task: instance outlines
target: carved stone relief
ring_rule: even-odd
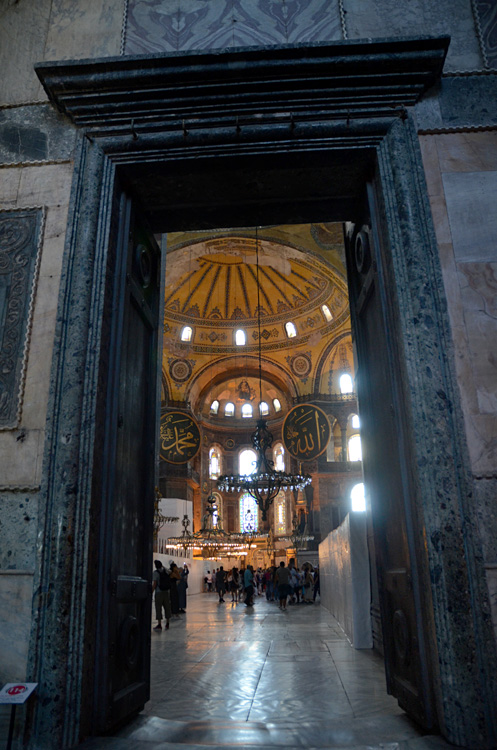
[[[17,426],[20,419],[33,306],[39,259],[44,214],[41,208],[0,211],[0,429],[11,429]]]

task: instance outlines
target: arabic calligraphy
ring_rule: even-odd
[[[200,447],[200,430],[195,420],[189,415],[183,412],[176,411],[164,414],[161,418],[160,431],[160,442],[161,446],[160,455],[162,459],[170,463],[180,464],[185,463],[193,459],[197,453]]]
[[[286,450],[295,458],[299,460],[313,460],[325,451],[331,435],[331,427],[326,413],[321,409],[311,404],[296,405],[287,415],[283,425],[283,440]]]

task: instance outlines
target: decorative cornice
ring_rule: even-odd
[[[270,121],[289,122],[295,116],[301,121],[331,119],[349,120],[366,116],[398,116],[405,108],[413,105],[440,77],[449,43],[449,36],[343,41],[334,43],[292,44],[262,49],[252,48],[215,52],[207,51],[112,57],[99,61],[45,62],[34,67],[51,101],[77,125],[86,129],[92,137],[130,134],[135,141],[146,133],[179,129],[185,138],[193,131],[224,122],[238,128]],[[294,75],[288,78],[289,67]]]

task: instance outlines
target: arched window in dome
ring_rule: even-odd
[[[273,405],[276,413],[277,412],[281,411],[281,403],[278,398],[274,398],[273,401]]]
[[[221,466],[222,454],[220,448],[217,446],[212,446],[209,452],[209,477],[212,479],[216,479],[220,476],[221,472]]]
[[[354,429],[359,429],[360,427],[360,422],[359,417],[357,414],[353,414],[351,418],[351,427]]]
[[[288,338],[292,338],[297,336],[297,330],[295,324],[290,321],[285,323],[285,330]]]
[[[235,333],[235,342],[236,346],[245,346],[246,344],[246,332],[242,329],[238,329]]]
[[[364,512],[366,509],[365,490],[364,483],[357,483],[352,489],[350,494],[351,500],[351,508],[353,512]]]
[[[192,327],[188,326],[184,326],[181,332],[181,341],[186,342],[190,342],[192,339],[193,334],[193,330]]]
[[[275,500],[275,533],[278,535],[282,535],[286,533],[286,500],[284,492],[280,491]]]
[[[254,498],[247,493],[243,493],[240,497],[239,503],[240,521],[240,531],[248,533],[258,531],[258,509]]]
[[[235,407],[233,403],[231,402],[226,402],[224,410],[225,416],[231,417],[229,416],[234,416],[235,411]]]
[[[269,407],[266,401],[261,401],[259,405],[259,409],[261,417],[262,416],[267,416],[269,413]]]
[[[362,461],[362,454],[361,439],[359,434],[355,434],[349,438],[348,443],[348,461]]]
[[[247,403],[246,403],[242,405],[241,414],[242,414],[242,418],[251,418],[253,415],[253,408],[251,404]]]
[[[211,404],[210,409],[210,413],[213,414],[218,414],[219,406],[219,402],[216,398]]]
[[[346,394],[353,393],[353,383],[352,378],[349,373],[345,373],[340,376],[339,382],[340,394]]]
[[[274,445],[273,452],[274,469],[277,471],[285,471],[285,459],[284,461],[285,450],[283,445],[280,441]]]
[[[328,306],[328,305],[324,304],[321,306],[321,310],[326,322],[331,322],[333,319],[333,315],[331,311]]]
[[[248,475],[253,473],[256,469],[255,463],[257,458],[254,449],[246,449],[240,452],[239,459],[239,474],[244,475]]]

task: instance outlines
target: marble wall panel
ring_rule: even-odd
[[[452,238],[456,261],[477,261],[484,262],[491,261],[496,258],[495,240],[497,233],[497,211],[495,210],[497,190],[497,171],[469,172],[452,171],[443,173],[443,181]]]
[[[14,427],[18,424],[20,400],[23,392],[26,345],[29,341],[32,312],[31,300],[37,281],[37,274],[43,226],[43,212],[39,207],[29,209],[0,212],[0,427],[4,429]]]
[[[0,3],[0,47],[2,58],[2,73],[0,77],[0,104],[13,104],[43,99],[47,98],[33,69],[34,63],[43,59],[52,2],[51,0],[36,0],[38,2]]]
[[[128,10],[125,49],[126,54],[187,50],[212,49],[231,47],[273,45],[300,42],[331,41],[342,38],[337,1],[321,0],[174,0],[170,2],[163,0],[130,0]]]
[[[48,104],[23,106],[0,110],[0,163],[25,163],[30,161],[51,160],[62,160],[71,158],[73,152],[75,140],[75,129],[68,125],[67,121]]]
[[[72,163],[34,166],[1,170],[1,175],[8,175],[10,179],[0,181],[0,206],[2,202],[4,186],[8,185],[6,196],[9,200],[8,207],[41,206],[45,207],[45,226],[34,306],[31,337],[28,354],[22,416],[17,431],[0,434],[0,464],[2,468],[1,484],[9,486],[34,486],[40,483],[43,452],[44,430],[46,415],[60,271],[64,247],[68,204],[72,177]]]
[[[482,39],[487,59],[489,68],[497,68],[497,3],[493,0],[474,0],[479,17],[481,28]]]
[[[497,132],[450,134],[422,137],[421,143],[429,196],[436,227],[445,288],[455,349],[457,374],[466,426],[467,439],[473,470],[477,477],[495,474],[497,467],[497,325],[497,254],[495,242],[497,227],[495,196],[497,189]],[[487,518],[487,525],[497,533],[497,526],[492,520],[487,504],[480,500],[482,516]],[[497,559],[497,549],[485,542],[486,559]]]
[[[81,59],[119,55],[120,50],[124,7],[123,0],[85,0],[85,2],[74,2],[74,0],[52,0],[50,20],[43,60]]]
[[[439,0],[435,3],[431,0],[409,0],[409,2],[398,2],[398,0],[344,0],[348,38],[375,38],[382,37],[450,34],[451,42],[444,69],[453,71],[482,69],[483,64],[471,7],[471,0]]]
[[[26,678],[27,657],[31,624],[31,605],[33,585],[33,575],[28,573],[22,574],[0,570],[0,682],[21,681]],[[14,632],[16,637],[11,637]]]
[[[38,498],[36,493],[8,492],[2,494],[2,511],[0,517],[0,570],[25,570],[34,571],[36,554],[36,542],[38,507]]]

